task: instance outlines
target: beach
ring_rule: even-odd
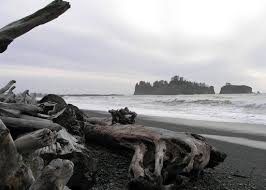
[[[250,134],[250,131],[240,130],[234,130],[234,128],[248,128],[252,127],[260,128],[266,125],[246,124],[242,123],[218,122],[183,119],[140,115],[137,118],[136,123],[147,126],[163,128],[174,131],[178,131],[201,134],[206,137],[208,142],[227,154],[226,161],[213,170],[207,170],[202,178],[183,189],[230,189],[256,189],[261,190],[266,189],[266,146],[263,145],[266,143],[266,134],[255,132]],[[86,115],[90,117],[111,117],[108,113],[103,111],[83,110]],[[109,174],[109,175],[116,176],[122,189],[123,179],[119,179],[119,174],[127,171],[126,168],[114,166],[118,163],[113,163],[114,170],[120,170]],[[100,187],[108,187],[113,190],[116,185],[115,176],[113,182],[107,182]],[[127,155],[121,155],[123,159],[127,159]],[[112,160],[110,154],[107,154],[111,163]],[[231,132],[227,127],[231,125]],[[112,155],[117,158],[116,154]],[[108,176],[108,172],[104,174]],[[94,189],[102,189],[96,187]]]

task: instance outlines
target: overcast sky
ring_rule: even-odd
[[[89,0],[70,0],[71,8],[64,14],[57,19],[33,30],[13,42],[5,53],[0,54],[0,86],[12,79],[16,79],[18,90],[30,89],[32,91],[54,93],[116,93],[129,94],[134,92],[135,83],[141,80],[153,81],[157,79],[169,80],[173,75],[180,75],[189,80],[206,83],[215,86],[215,91],[219,92],[221,86],[228,82],[235,84],[245,84],[253,87],[254,91],[266,91],[266,0]],[[9,23],[30,14],[48,4],[51,0],[1,0],[0,13],[0,26],[4,26]]]

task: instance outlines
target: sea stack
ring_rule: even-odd
[[[227,84],[221,88],[220,94],[247,94],[252,93],[252,88],[248,86],[244,85],[233,85],[229,83],[225,83]]]
[[[215,94],[213,86],[209,86],[204,83],[200,83],[188,81],[183,78],[185,77],[173,76],[169,82],[167,81],[162,80],[153,82],[153,85],[149,82],[141,81],[140,82],[136,84],[135,89],[134,95],[169,95],[190,94]]]

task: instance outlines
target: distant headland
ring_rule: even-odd
[[[188,94],[215,94],[214,88],[213,86],[209,86],[204,83],[200,83],[188,81],[184,79],[184,77],[177,76],[173,76],[169,82],[164,80],[156,81],[152,84],[149,82],[141,81],[135,85],[135,90],[134,95],[169,95]]]

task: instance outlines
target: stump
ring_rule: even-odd
[[[135,112],[129,111],[129,110],[126,106],[124,109],[114,110],[113,109],[108,111],[110,114],[111,112],[112,120],[112,124],[114,124],[118,123],[126,125],[127,124],[133,124],[135,123],[135,119],[137,115]]]

